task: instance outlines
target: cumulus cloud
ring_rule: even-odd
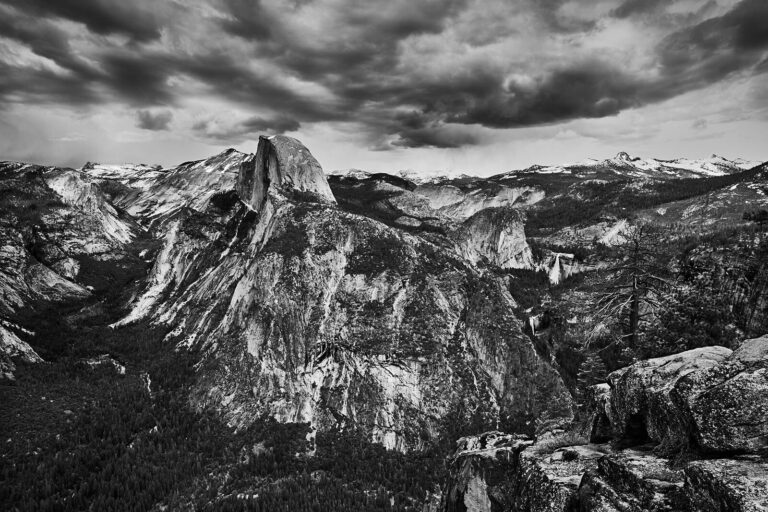
[[[648,14],[659,11],[666,5],[668,5],[668,0],[626,0],[611,12],[611,15],[618,18],[627,18],[633,16]]]
[[[621,112],[661,102],[735,77],[752,78],[766,71],[768,3],[763,0],[743,0],[718,9],[683,1],[620,0],[395,0],[391,2],[330,0],[245,0],[189,1],[183,9],[173,0],[123,2],[118,0],[0,0],[0,40],[14,51],[0,52],[0,106],[25,103],[69,106],[136,107],[138,127],[166,130],[172,118],[167,108],[186,113],[173,123],[195,135],[215,141],[238,140],[258,132],[282,133],[314,125],[353,125],[363,143],[378,148],[451,148],[485,143],[489,130],[522,128],[615,116]],[[233,117],[210,115],[212,104],[240,114]]]
[[[155,113],[148,110],[139,110],[137,113],[137,127],[142,129],[154,131],[169,130],[173,115],[171,111],[162,111]]]

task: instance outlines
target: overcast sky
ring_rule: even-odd
[[[534,163],[553,164],[613,156],[620,151],[658,158],[724,156],[768,161],[768,0],[31,0],[0,0],[0,159],[78,166],[89,160],[106,163],[129,162],[171,164],[212,155],[228,147],[254,152],[259,134],[283,133],[302,139],[326,169],[358,168],[381,171],[441,169],[483,174],[525,167]]]

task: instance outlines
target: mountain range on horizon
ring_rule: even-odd
[[[757,166],[762,162],[739,158],[729,159],[713,153],[709,158],[692,159],[688,158],[662,159],[636,157],[622,151],[612,158],[602,159],[588,159],[572,163],[559,165],[543,165],[537,164],[521,169],[499,172],[486,177],[526,173],[578,173],[600,168],[612,169],[616,172],[630,173],[637,177],[679,178],[703,176],[715,176],[737,172]],[[139,171],[146,172],[163,170],[161,165],[128,163],[120,164],[105,164],[88,161],[80,169],[107,176],[113,173]],[[408,169],[388,173],[419,182],[433,180],[481,177],[465,171],[418,171]],[[344,176],[363,177],[377,173],[355,168],[325,171],[330,176]],[[223,153],[237,151],[233,148],[227,148]]]
[[[613,169],[618,172],[632,173],[637,177],[678,177],[715,176],[737,172],[759,165],[761,161],[754,161],[738,158],[731,160],[715,154],[703,159],[692,159],[682,158],[665,160],[652,158],[633,157],[625,152],[619,152],[615,157],[602,160],[588,159],[574,163],[559,165],[533,165],[526,168],[493,174],[488,177],[525,173],[577,173],[599,168]],[[457,171],[446,172],[437,170],[430,171],[401,170],[391,173],[415,181],[423,181],[477,177],[469,172]],[[329,170],[328,175],[362,177],[373,173],[360,169]]]

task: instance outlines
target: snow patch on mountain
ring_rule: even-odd
[[[501,175],[511,177],[529,174],[569,174],[587,178],[590,174],[606,172],[619,176],[630,177],[641,179],[660,179],[697,178],[719,176],[735,173],[750,169],[760,163],[742,159],[730,160],[717,155],[701,159],[691,159],[681,158],[668,160],[649,158],[634,157],[625,152],[620,152],[615,157],[601,160],[595,159],[588,159],[575,163],[559,165],[534,165],[525,169],[512,171]]]
[[[371,177],[373,173],[368,172],[363,170],[357,169],[351,168],[353,169],[341,169],[326,171],[326,175],[330,176],[334,176],[344,178],[351,178],[361,180]]]
[[[109,180],[118,182],[128,187],[145,191],[166,172],[162,167],[158,165],[152,166],[144,164],[104,164],[88,162],[80,170],[95,180]]]
[[[204,160],[183,163],[177,167],[163,171],[147,188],[144,193],[132,195],[124,205],[129,214],[140,219],[147,225],[153,227],[171,221],[184,207],[199,211],[205,210],[212,196],[216,193],[234,189],[241,164],[249,156],[231,148],[219,154]]]

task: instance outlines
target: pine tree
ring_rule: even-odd
[[[584,361],[580,364],[577,376],[577,401],[583,402],[587,389],[593,385],[605,382],[607,375],[607,370],[605,364],[600,356],[595,352],[590,352]]]
[[[631,228],[624,233],[624,242],[616,246],[621,259],[612,269],[614,276],[612,282],[598,300],[598,316],[610,321],[617,320],[623,323],[624,331],[622,338],[626,341],[628,346],[633,348],[638,345],[643,320],[654,313],[668,300],[670,292],[674,287],[669,277],[669,269],[664,263],[662,233],[648,224],[641,224]]]

